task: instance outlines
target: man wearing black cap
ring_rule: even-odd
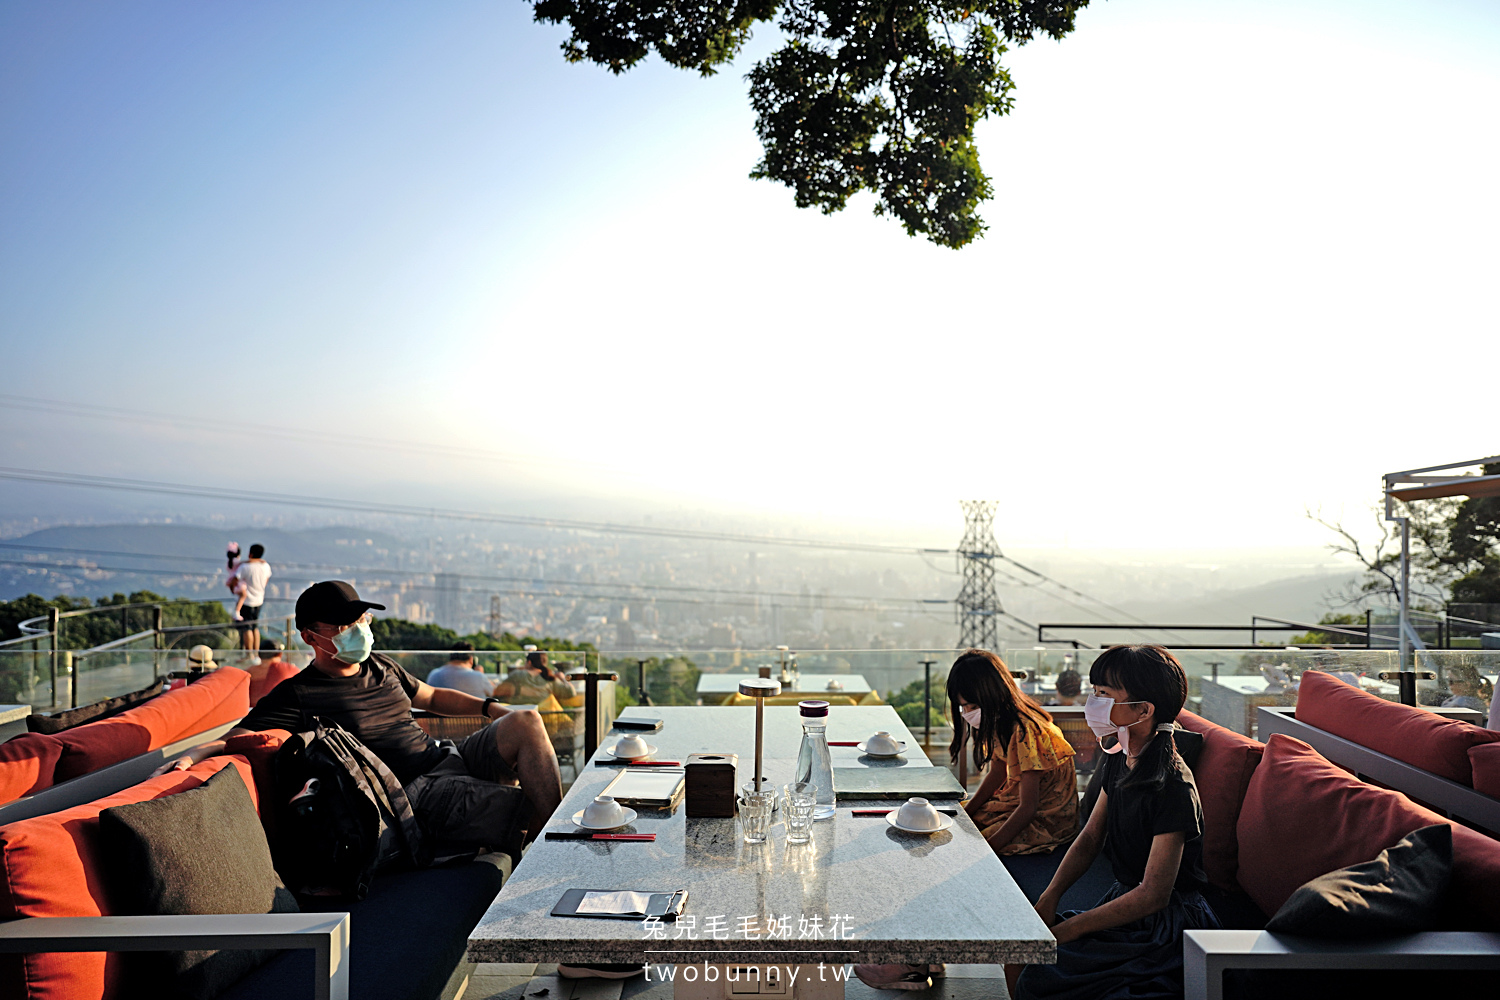
[[[276,729],[297,732],[309,730],[314,715],[335,721],[380,757],[403,783],[419,819],[438,842],[458,852],[467,847],[507,850],[516,856],[528,830],[534,835],[553,813],[562,798],[558,762],[539,713],[508,710],[494,698],[481,698],[452,689],[434,688],[414,678],[391,658],[372,652],[369,609],[384,610],[384,606],[360,600],[354,588],[344,581],[324,581],[307,588],[296,601],[296,625],[315,656],[309,665],[268,692],[226,739],[240,734]],[[431,739],[411,717],[412,708],[447,716],[484,716],[494,721],[459,744]],[[184,768],[225,749],[222,741],[199,746],[161,769]]]

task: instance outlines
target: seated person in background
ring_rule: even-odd
[[[336,722],[376,754],[403,784],[424,830],[440,844],[457,850],[487,848],[509,852],[517,861],[528,831],[534,837],[562,800],[559,765],[538,712],[508,710],[493,698],[483,698],[419,682],[392,659],[372,651],[369,609],[385,610],[382,605],[361,601],[352,585],[339,580],[313,584],[296,600],[296,624],[314,656],[309,666],[272,689],[225,738],[267,730],[307,731],[316,715]],[[448,716],[484,716],[494,721],[457,744],[431,739],[411,717],[413,708]],[[184,769],[205,758],[225,752],[222,740],[198,746],[158,770]]]
[[[1056,695],[1047,699],[1046,705],[1071,706],[1078,704],[1081,690],[1081,678],[1077,671],[1069,667],[1059,672],[1055,684]]]
[[[989,766],[975,794],[963,805],[997,855],[1049,853],[1072,840],[1077,832],[1078,794],[1072,747],[1047,713],[1019,689],[1009,669],[995,653],[971,648],[956,660],[948,675],[947,687],[956,734],[950,748],[951,762],[957,763],[967,728],[976,770]],[[867,985],[877,989],[918,990],[928,988],[930,975],[942,969],[925,965],[857,964],[854,972]]]
[[[548,654],[529,644],[526,649],[526,660],[495,685],[493,695],[506,702],[539,704],[551,694],[561,702],[575,697],[576,693],[571,684],[558,672],[552,670],[548,663]]]
[[[251,677],[249,693],[249,704],[253,708],[263,696],[284,680],[298,673],[300,668],[284,660],[280,642],[267,638],[262,638],[259,646],[260,658],[258,663],[250,667],[248,671]]]
[[[482,698],[492,695],[493,682],[476,667],[472,651],[474,647],[471,643],[461,641],[452,646],[448,662],[432,671],[427,678],[427,683],[433,687],[457,690]]]
[[[1447,668],[1449,696],[1439,707],[1448,708],[1467,708],[1486,714],[1490,712],[1490,703],[1494,694],[1493,685],[1479,674],[1477,668],[1470,664],[1461,664]]]
[[[1136,1000],[1183,997],[1183,931],[1219,928],[1218,918],[1200,893],[1206,879],[1201,865],[1203,814],[1193,776],[1177,752],[1171,733],[1188,691],[1185,671],[1173,654],[1158,645],[1107,648],[1092,665],[1090,680],[1094,691],[1084,710],[1107,756],[1100,766],[1102,783],[1096,806],[1035,907],[1058,941],[1055,965],[1006,966],[1008,980],[1019,971],[1010,993],[1016,999],[1063,998],[1070,1000]],[[1110,863],[1116,882],[1092,910],[1055,912],[1060,898],[1093,863],[1101,849]]]

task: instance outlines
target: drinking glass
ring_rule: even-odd
[[[793,782],[783,786],[783,813],[788,843],[795,844],[807,843],[811,839],[816,801],[816,788],[809,782]]]
[[[748,790],[742,794],[739,810],[744,841],[749,844],[759,844],[767,841],[777,796],[774,786],[766,785],[762,791]]]

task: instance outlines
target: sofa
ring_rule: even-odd
[[[0,997],[88,999],[139,996],[142,984],[129,978],[124,952],[218,948],[274,952],[219,995],[228,998],[364,998],[400,1000],[441,1000],[460,993],[471,969],[464,956],[468,935],[509,875],[511,861],[506,855],[491,855],[442,867],[380,874],[367,898],[352,904],[300,898],[300,912],[263,912],[208,915],[119,915],[119,889],[109,886],[119,876],[103,864],[107,843],[101,832],[101,813],[112,808],[161,799],[201,787],[226,767],[239,773],[260,823],[249,834],[264,843],[270,815],[271,761],[286,733],[272,732],[235,737],[224,755],[207,759],[190,769],[134,782],[103,797],[0,825],[0,921],[0,984]]]
[[[90,774],[217,729],[222,731],[247,713],[250,676],[244,671],[224,666],[177,690],[164,691],[110,716],[52,733],[30,732],[0,744],[0,805],[42,792],[58,784]]]
[[[1203,737],[1193,769],[1204,814],[1203,865],[1209,885],[1204,891],[1224,930],[1186,932],[1184,944],[1185,974],[1188,1000],[1224,997],[1224,972],[1245,969],[1500,969],[1500,842],[1460,824],[1451,824],[1454,856],[1452,890],[1445,900],[1442,927],[1439,931],[1352,943],[1291,938],[1264,931],[1265,924],[1301,885],[1323,874],[1372,859],[1415,829],[1450,821],[1398,791],[1366,783],[1321,755],[1307,743],[1277,732],[1262,744],[1183,710],[1178,725]],[[1029,899],[1037,899],[1063,858],[1061,849],[1052,854],[1001,858]],[[1063,898],[1062,908],[1092,907],[1112,880],[1103,855]]]

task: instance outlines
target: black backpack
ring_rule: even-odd
[[[402,863],[426,864],[421,832],[408,799],[398,779],[375,754],[331,720],[312,717],[313,730],[297,734],[285,742],[274,757],[275,819],[272,853],[277,871],[293,893],[363,900],[377,871]]]

